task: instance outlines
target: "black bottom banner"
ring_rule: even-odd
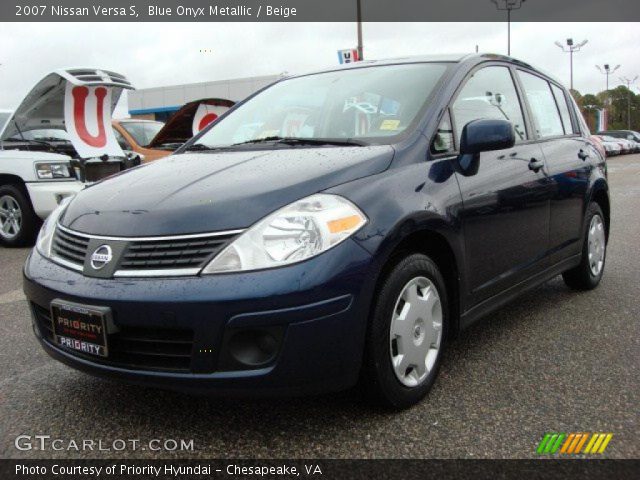
[[[426,460],[219,460],[24,460],[2,459],[0,463],[0,479],[132,479],[237,479],[260,478],[270,479],[303,478],[356,479],[425,479],[432,478],[440,480],[453,479],[518,479],[623,479],[640,478],[640,460]]]

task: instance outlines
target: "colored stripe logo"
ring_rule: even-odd
[[[603,454],[614,435],[611,433],[559,433],[550,432],[545,434],[537,447],[536,452],[538,455],[569,454]]]

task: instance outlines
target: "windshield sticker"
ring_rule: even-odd
[[[393,131],[398,130],[400,124],[400,120],[394,119],[385,119],[381,124],[379,128],[381,130],[391,130]]]

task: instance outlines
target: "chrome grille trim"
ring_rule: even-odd
[[[81,272],[83,271],[83,265],[76,264],[68,261],[53,254],[52,254],[50,258],[51,261],[58,264],[62,266],[76,271]]]
[[[223,231],[208,233],[186,234],[182,235],[143,237],[121,237],[96,235],[75,231],[63,226],[58,223],[57,227],[66,232],[74,235],[86,237],[88,239],[110,240],[115,241],[146,242],[173,240],[184,240],[202,238],[207,238],[221,236],[237,235],[245,231],[242,229]]]
[[[183,269],[170,269],[148,270],[118,270],[114,273],[114,277],[163,277],[186,276],[196,276],[201,270],[201,268],[185,268]]]

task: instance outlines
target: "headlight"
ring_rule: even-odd
[[[203,269],[202,274],[265,269],[296,263],[313,257],[339,244],[360,229],[367,221],[365,215],[352,203],[340,196],[328,194],[316,194],[295,202],[271,214],[250,228],[228,246]]]
[[[43,179],[70,178],[71,174],[70,165],[66,163],[36,163],[35,165],[36,171],[38,178]]]
[[[51,258],[51,247],[56,225],[63,212],[74,196],[74,195],[63,198],[58,206],[45,220],[40,230],[36,243],[36,248],[40,254],[47,258]]]

